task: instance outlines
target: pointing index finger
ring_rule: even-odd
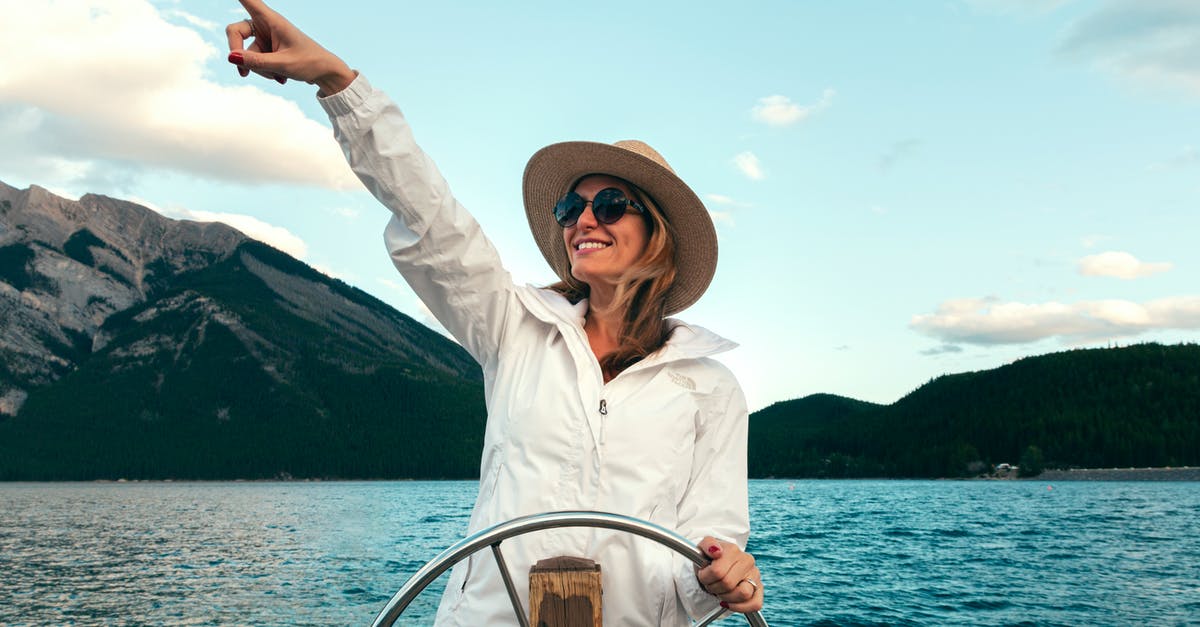
[[[253,17],[263,16],[272,10],[261,0],[239,0],[239,1],[249,14]]]

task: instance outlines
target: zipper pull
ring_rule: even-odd
[[[605,442],[607,420],[603,418],[607,416],[608,413],[606,399],[600,399],[599,412],[602,417],[599,427],[599,443],[600,450],[604,450]]]

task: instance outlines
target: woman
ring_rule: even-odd
[[[763,591],[753,557],[743,551],[748,532],[745,459],[747,420],[744,397],[732,373],[708,357],[734,345],[706,331],[666,317],[698,300],[715,271],[716,235],[702,203],[657,153],[641,142],[569,142],[545,147],[531,158],[523,179],[526,213],[539,247],[562,281],[548,290],[514,285],[477,223],[454,198],[431,160],[419,149],[399,109],[366,80],[258,0],[240,0],[252,18],[229,25],[230,60],[244,77],[252,71],[282,82],[289,78],[314,83],[350,164],[365,185],[394,215],[384,235],[394,264],[434,314],[483,367],[488,415],[478,496],[469,525],[470,532],[519,516],[553,510],[582,509],[609,511],[647,519],[692,538],[714,561],[702,569],[650,542],[602,529],[558,529],[506,541],[505,557],[516,578],[539,559],[563,555],[586,556],[602,564],[605,625],[678,625],[721,606],[743,613],[761,608]],[[496,625],[516,623],[498,571],[490,557],[480,556],[456,565],[438,611],[438,625]],[[527,588],[517,585],[528,608]]]

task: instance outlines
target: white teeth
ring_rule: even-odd
[[[577,245],[577,250],[606,248],[609,245],[604,243],[598,242],[583,242]]]

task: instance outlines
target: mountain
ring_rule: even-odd
[[[339,478],[464,478],[477,476],[485,413],[480,369],[461,347],[373,298],[223,224],[171,220],[137,204],[91,194],[72,202],[35,186],[21,191],[0,183],[0,480]],[[1067,467],[1200,465],[1200,346],[1144,344],[1120,348],[1079,350],[1027,358],[993,370],[940,376],[889,406],[824,394],[774,404],[750,416],[749,466],[752,477],[947,477],[973,474],[992,463],[1029,461]]]
[[[145,301],[153,293],[164,288],[173,276],[203,267],[228,255],[247,238],[224,224],[171,221],[141,206],[91,194],[76,202],[61,198],[37,186],[19,191],[0,182],[0,414],[16,415],[31,389],[53,382],[74,368],[91,349],[91,342],[103,321],[116,312]]]
[[[35,186],[22,191],[0,183],[0,479],[339,477],[467,477],[476,475],[484,420],[481,372],[462,347],[375,299],[225,225],[171,220],[136,204],[91,194],[72,202]]]
[[[1022,359],[994,370],[948,375],[933,380],[890,405],[875,405],[845,398],[818,395],[775,404],[752,415],[750,426],[750,469],[752,476],[823,477],[947,477],[972,475],[991,464],[1041,458],[1050,467],[1107,467],[1200,465],[1200,346],[1191,343],[1171,346],[1150,343],[1117,348],[1076,350]]]

